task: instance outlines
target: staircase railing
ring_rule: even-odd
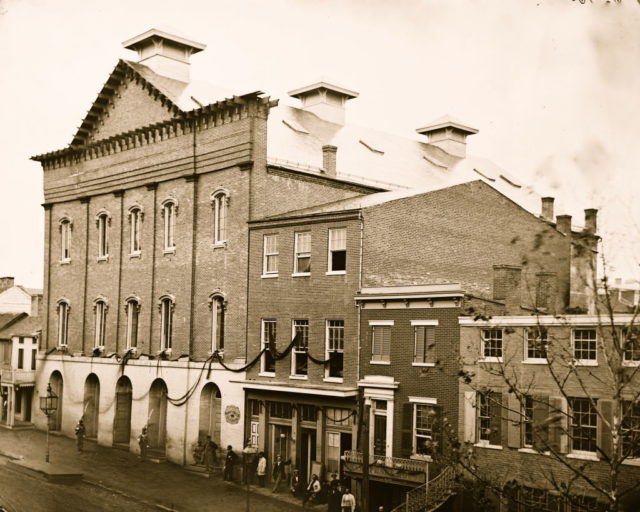
[[[438,476],[424,484],[413,489],[406,493],[404,502],[394,508],[391,512],[426,512],[434,509],[448,498],[452,492],[454,486],[455,472],[453,467],[449,466],[442,470]]]

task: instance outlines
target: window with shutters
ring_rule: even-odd
[[[31,370],[36,370],[37,351],[37,349],[32,349],[31,366]]]
[[[326,357],[329,361],[326,368],[326,378],[342,380],[343,376],[344,339],[344,320],[326,320]]]
[[[346,239],[346,228],[336,228],[334,229],[329,229],[328,258],[328,273],[337,273],[342,274],[346,272],[346,258],[347,254]]]
[[[278,234],[271,234],[269,235],[264,235],[263,240],[263,276],[274,277],[278,276],[278,260],[279,256],[278,249]]]
[[[503,329],[482,329],[482,344],[481,351],[482,357],[481,361],[490,362],[502,362],[503,352]]]
[[[308,359],[307,354],[309,331],[309,320],[293,320],[292,325],[292,334],[293,338],[296,342],[291,353],[292,362],[291,367],[291,376],[306,377],[308,373]]]
[[[595,453],[596,449],[597,429],[598,425],[597,416],[597,412],[590,398],[569,398],[570,416],[570,432],[572,452],[586,452]]]
[[[294,275],[300,276],[309,275],[311,271],[311,266],[310,262],[311,254],[311,232],[297,232],[295,235],[294,250],[295,254],[294,263]]]
[[[440,451],[439,427],[440,417],[440,408],[436,405],[416,403],[414,404],[413,454],[418,456],[431,457],[436,453]]]
[[[261,374],[268,376],[275,376],[275,356],[277,332],[276,329],[277,325],[276,320],[266,319],[262,319],[262,337],[261,344],[264,351],[261,360]]]
[[[370,322],[371,330],[371,346],[372,348],[371,363],[390,363],[391,336],[391,330],[393,323],[392,321],[373,321]]]
[[[573,345],[574,357],[577,364],[590,366],[597,365],[597,334],[596,329],[573,329]]]
[[[525,362],[547,362],[548,331],[544,328],[537,327],[533,328],[526,329],[526,347]]]
[[[499,392],[480,392],[477,396],[477,438],[480,445],[501,446],[502,442],[502,397]]]
[[[23,369],[24,363],[24,350],[23,348],[19,348],[18,350],[18,354],[17,369]]]
[[[623,456],[630,458],[640,458],[640,403],[636,403],[629,401],[623,401],[622,406],[623,414],[621,424],[621,432],[623,451]]]
[[[623,361],[625,365],[633,366],[640,365],[640,329],[635,326],[631,328],[623,328],[620,335],[624,352],[624,357]]]
[[[435,327],[431,325],[414,325],[414,356],[413,361],[414,365],[432,365],[436,363],[435,352]]]

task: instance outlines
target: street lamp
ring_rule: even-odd
[[[50,382],[48,383],[46,396],[40,396],[40,408],[47,418],[46,452],[45,461],[49,464],[49,442],[50,420],[50,415],[54,413],[58,407],[58,396],[52,391]]]

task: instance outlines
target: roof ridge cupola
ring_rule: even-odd
[[[157,29],[151,29],[122,43],[125,48],[136,51],[138,55],[138,62],[147,66],[157,74],[183,82],[190,82],[190,56],[205,49],[207,45]]]
[[[359,97],[359,93],[324,81],[321,81],[316,83],[290,91],[288,94],[292,97],[300,99],[302,106],[302,110],[312,112],[322,119],[340,125],[344,125],[346,116],[345,105],[347,100]]]
[[[447,115],[433,121],[425,127],[416,129],[416,132],[427,136],[429,143],[442,149],[453,156],[464,158],[466,157],[466,136],[478,133],[479,130],[471,127],[448,115]]]

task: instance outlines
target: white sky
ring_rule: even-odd
[[[556,213],[571,213],[577,225],[583,222],[583,208],[600,207],[600,230],[607,244],[606,255],[614,264],[613,275],[638,276],[640,245],[640,2],[624,0],[621,6],[594,0],[583,5],[572,0],[401,0],[260,0],[134,0],[0,0],[0,234],[0,275],[14,275],[19,284],[42,287],[43,266],[42,170],[29,156],[66,147],[119,57],[136,60],[134,54],[123,49],[120,42],[154,27],[168,27],[209,47],[192,58],[192,77],[242,92],[260,89],[287,103],[296,104],[285,92],[323,77],[361,93],[359,98],[348,103],[348,121],[414,137],[415,129],[442,115],[451,114],[481,131],[469,139],[468,152],[492,159],[515,176],[533,184],[542,195],[556,196]]]

